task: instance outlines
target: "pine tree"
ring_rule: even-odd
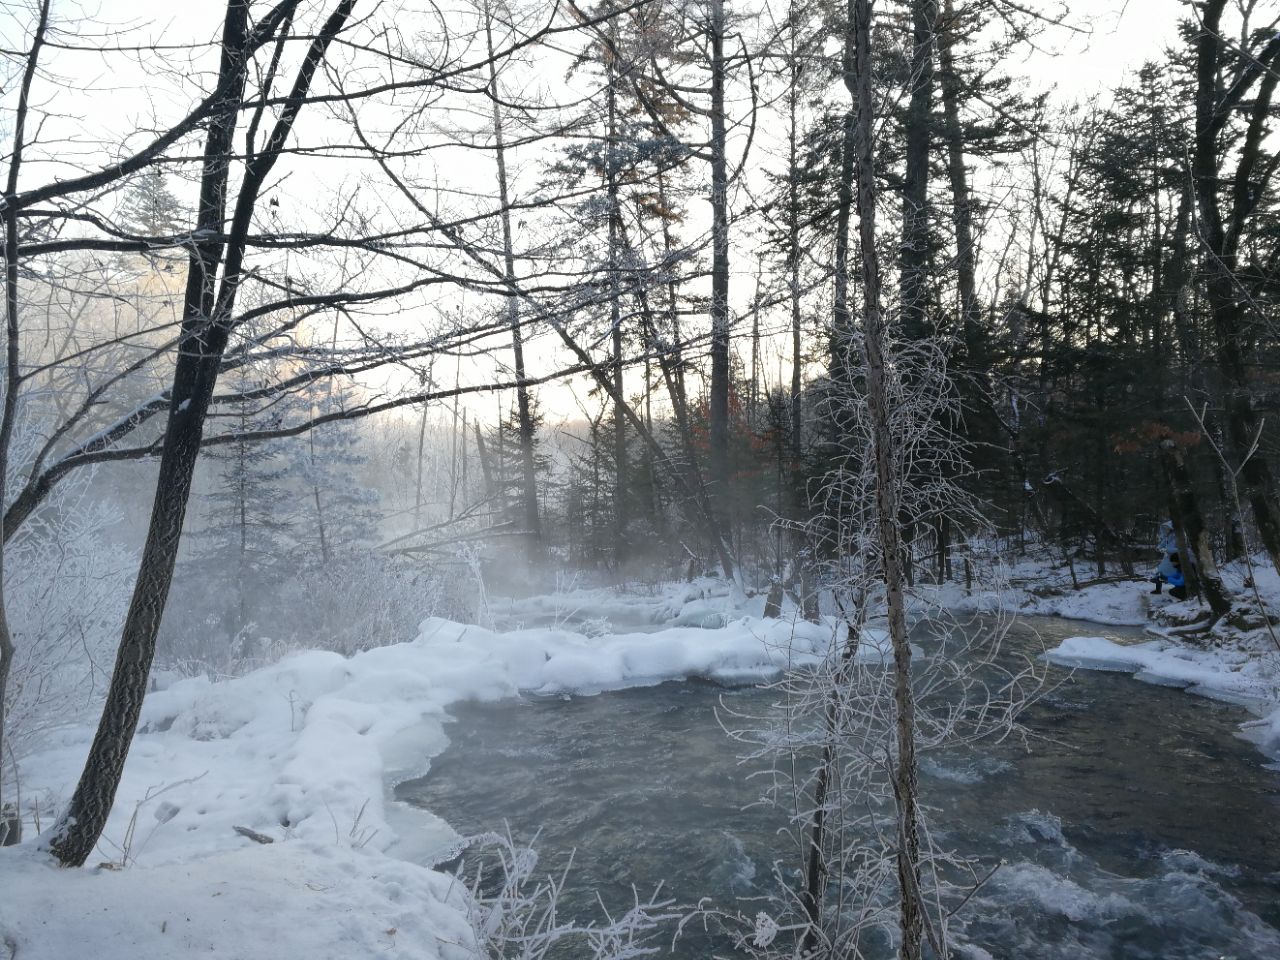
[[[296,514],[292,497],[283,482],[287,473],[277,444],[239,441],[212,448],[205,454],[214,473],[212,488],[201,500],[206,523],[190,535],[192,551],[183,566],[187,585],[200,584],[206,615],[218,625],[228,645],[223,655],[244,656],[253,652],[255,629],[287,571],[287,535]],[[236,433],[245,433],[261,423],[256,411],[246,402],[236,410]]]
[[[289,532],[293,559],[300,568],[324,565],[349,557],[372,543],[377,535],[379,495],[376,490],[359,482],[357,475],[368,459],[360,450],[356,423],[339,420],[321,425],[285,448],[282,457],[287,463],[282,476],[298,503]],[[308,417],[321,416],[341,410],[346,402],[346,394],[327,385],[322,395],[294,401],[308,405]]]
[[[527,514],[523,498],[525,482],[523,459],[525,442],[522,431],[521,409],[517,403],[493,426],[486,431],[487,439],[484,445],[485,468],[489,488],[486,493],[493,499],[493,515],[495,523],[506,524],[522,530]],[[530,396],[528,400],[528,422],[533,431],[530,438],[535,480],[543,482],[550,472],[550,457],[544,452],[541,434],[544,420],[536,396]]]
[[[180,234],[188,229],[189,217],[187,210],[169,188],[167,177],[159,167],[152,165],[136,176],[126,189],[119,212],[120,225],[127,233],[145,238],[167,238]],[[187,256],[180,247],[145,253],[145,258],[156,268],[171,270]]]

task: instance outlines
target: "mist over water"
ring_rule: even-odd
[[[1236,734],[1243,710],[1117,675],[1053,669],[1050,679],[1063,682],[1028,712],[1029,747],[1014,743],[926,756],[921,763],[922,789],[936,843],[976,857],[989,868],[1005,862],[951,922],[958,957],[1270,958],[1280,954],[1280,774]],[[597,894],[609,910],[623,909],[658,886],[684,904],[708,897],[713,906],[749,915],[768,909],[776,862],[783,878],[793,878],[796,852],[782,833],[786,814],[758,803],[764,784],[750,776],[761,768],[740,763],[718,720],[730,712],[767,712],[776,694],[751,688],[725,689],[702,683],[673,683],[588,697],[537,699],[459,707],[448,730],[452,744],[420,779],[400,784],[396,797],[429,808],[466,835],[509,826],[517,842],[535,841],[543,871],[557,875],[573,857],[562,913],[584,919],[598,915]],[[1068,622],[1038,621],[1016,625],[1008,641],[1012,652],[1032,653],[1074,631]],[[676,958],[705,957],[728,940],[693,923],[672,948]],[[869,954],[890,955],[888,938]]]

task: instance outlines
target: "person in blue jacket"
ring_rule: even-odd
[[[1162,592],[1162,584],[1169,583],[1171,596],[1178,601],[1186,599],[1186,590],[1185,579],[1181,566],[1176,536],[1172,522],[1167,521],[1162,524],[1158,546],[1161,556],[1161,560],[1154,578],[1155,588],[1152,592],[1158,595]]]

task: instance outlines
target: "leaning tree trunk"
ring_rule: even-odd
[[[222,41],[219,86],[230,91],[210,123],[204,154],[196,236],[189,263],[179,350],[175,366],[167,424],[161,450],[155,499],[137,578],[99,725],[71,802],[56,827],[50,850],[64,866],[81,866],[95,848],[110,813],[142,707],[160,625],[172,580],[184,518],[207,415],[231,329],[231,318],[242,275],[245,244],[261,188],[279,156],[330,44],[346,23],[356,0],[341,0],[315,36],[262,150],[245,160],[243,178],[224,246],[223,236],[230,167],[235,153],[233,139],[244,94],[250,50],[249,0],[229,0]],[[257,26],[258,31],[290,21],[296,3],[283,3]]]
[[[892,774],[897,813],[897,869],[900,900],[901,960],[920,960],[922,954],[923,900],[920,894],[920,852],[914,692],[912,686],[912,655],[906,628],[902,560],[903,547],[898,522],[900,498],[894,439],[890,431],[891,400],[887,381],[886,334],[881,305],[881,276],[876,244],[876,207],[873,138],[874,125],[871,47],[871,0],[851,0],[854,27],[857,106],[855,175],[862,265],[863,313],[868,412],[871,422],[876,483],[877,536],[888,609],[888,626],[894,657],[894,685],[896,761]]]

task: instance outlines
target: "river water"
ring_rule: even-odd
[[[1080,958],[1280,958],[1280,774],[1236,734],[1243,709],[1136,681],[1126,674],[1049,669],[1051,680],[1062,682],[1023,716],[1031,744],[1007,743],[924,760],[920,773],[936,841],[1000,868],[953,919],[959,957]],[[565,908],[585,919],[594,912],[597,893],[611,910],[631,905],[633,885],[644,895],[662,882],[664,892],[686,904],[708,896],[716,905],[754,914],[774,880],[771,865],[792,852],[778,834],[781,814],[755,804],[761,789],[717,720],[717,713],[765,711],[775,695],[751,688],[722,689],[706,683],[671,684],[568,699],[524,700],[453,708],[449,749],[432,761],[428,776],[399,785],[397,797],[432,810],[465,835],[508,827],[519,842],[536,838],[541,866],[553,873],[574,855]],[[1038,618],[1015,624],[1009,639],[1014,649],[1031,654],[1080,632],[1135,639],[1138,633]],[[724,942],[696,931],[676,942],[672,956],[703,959]]]

